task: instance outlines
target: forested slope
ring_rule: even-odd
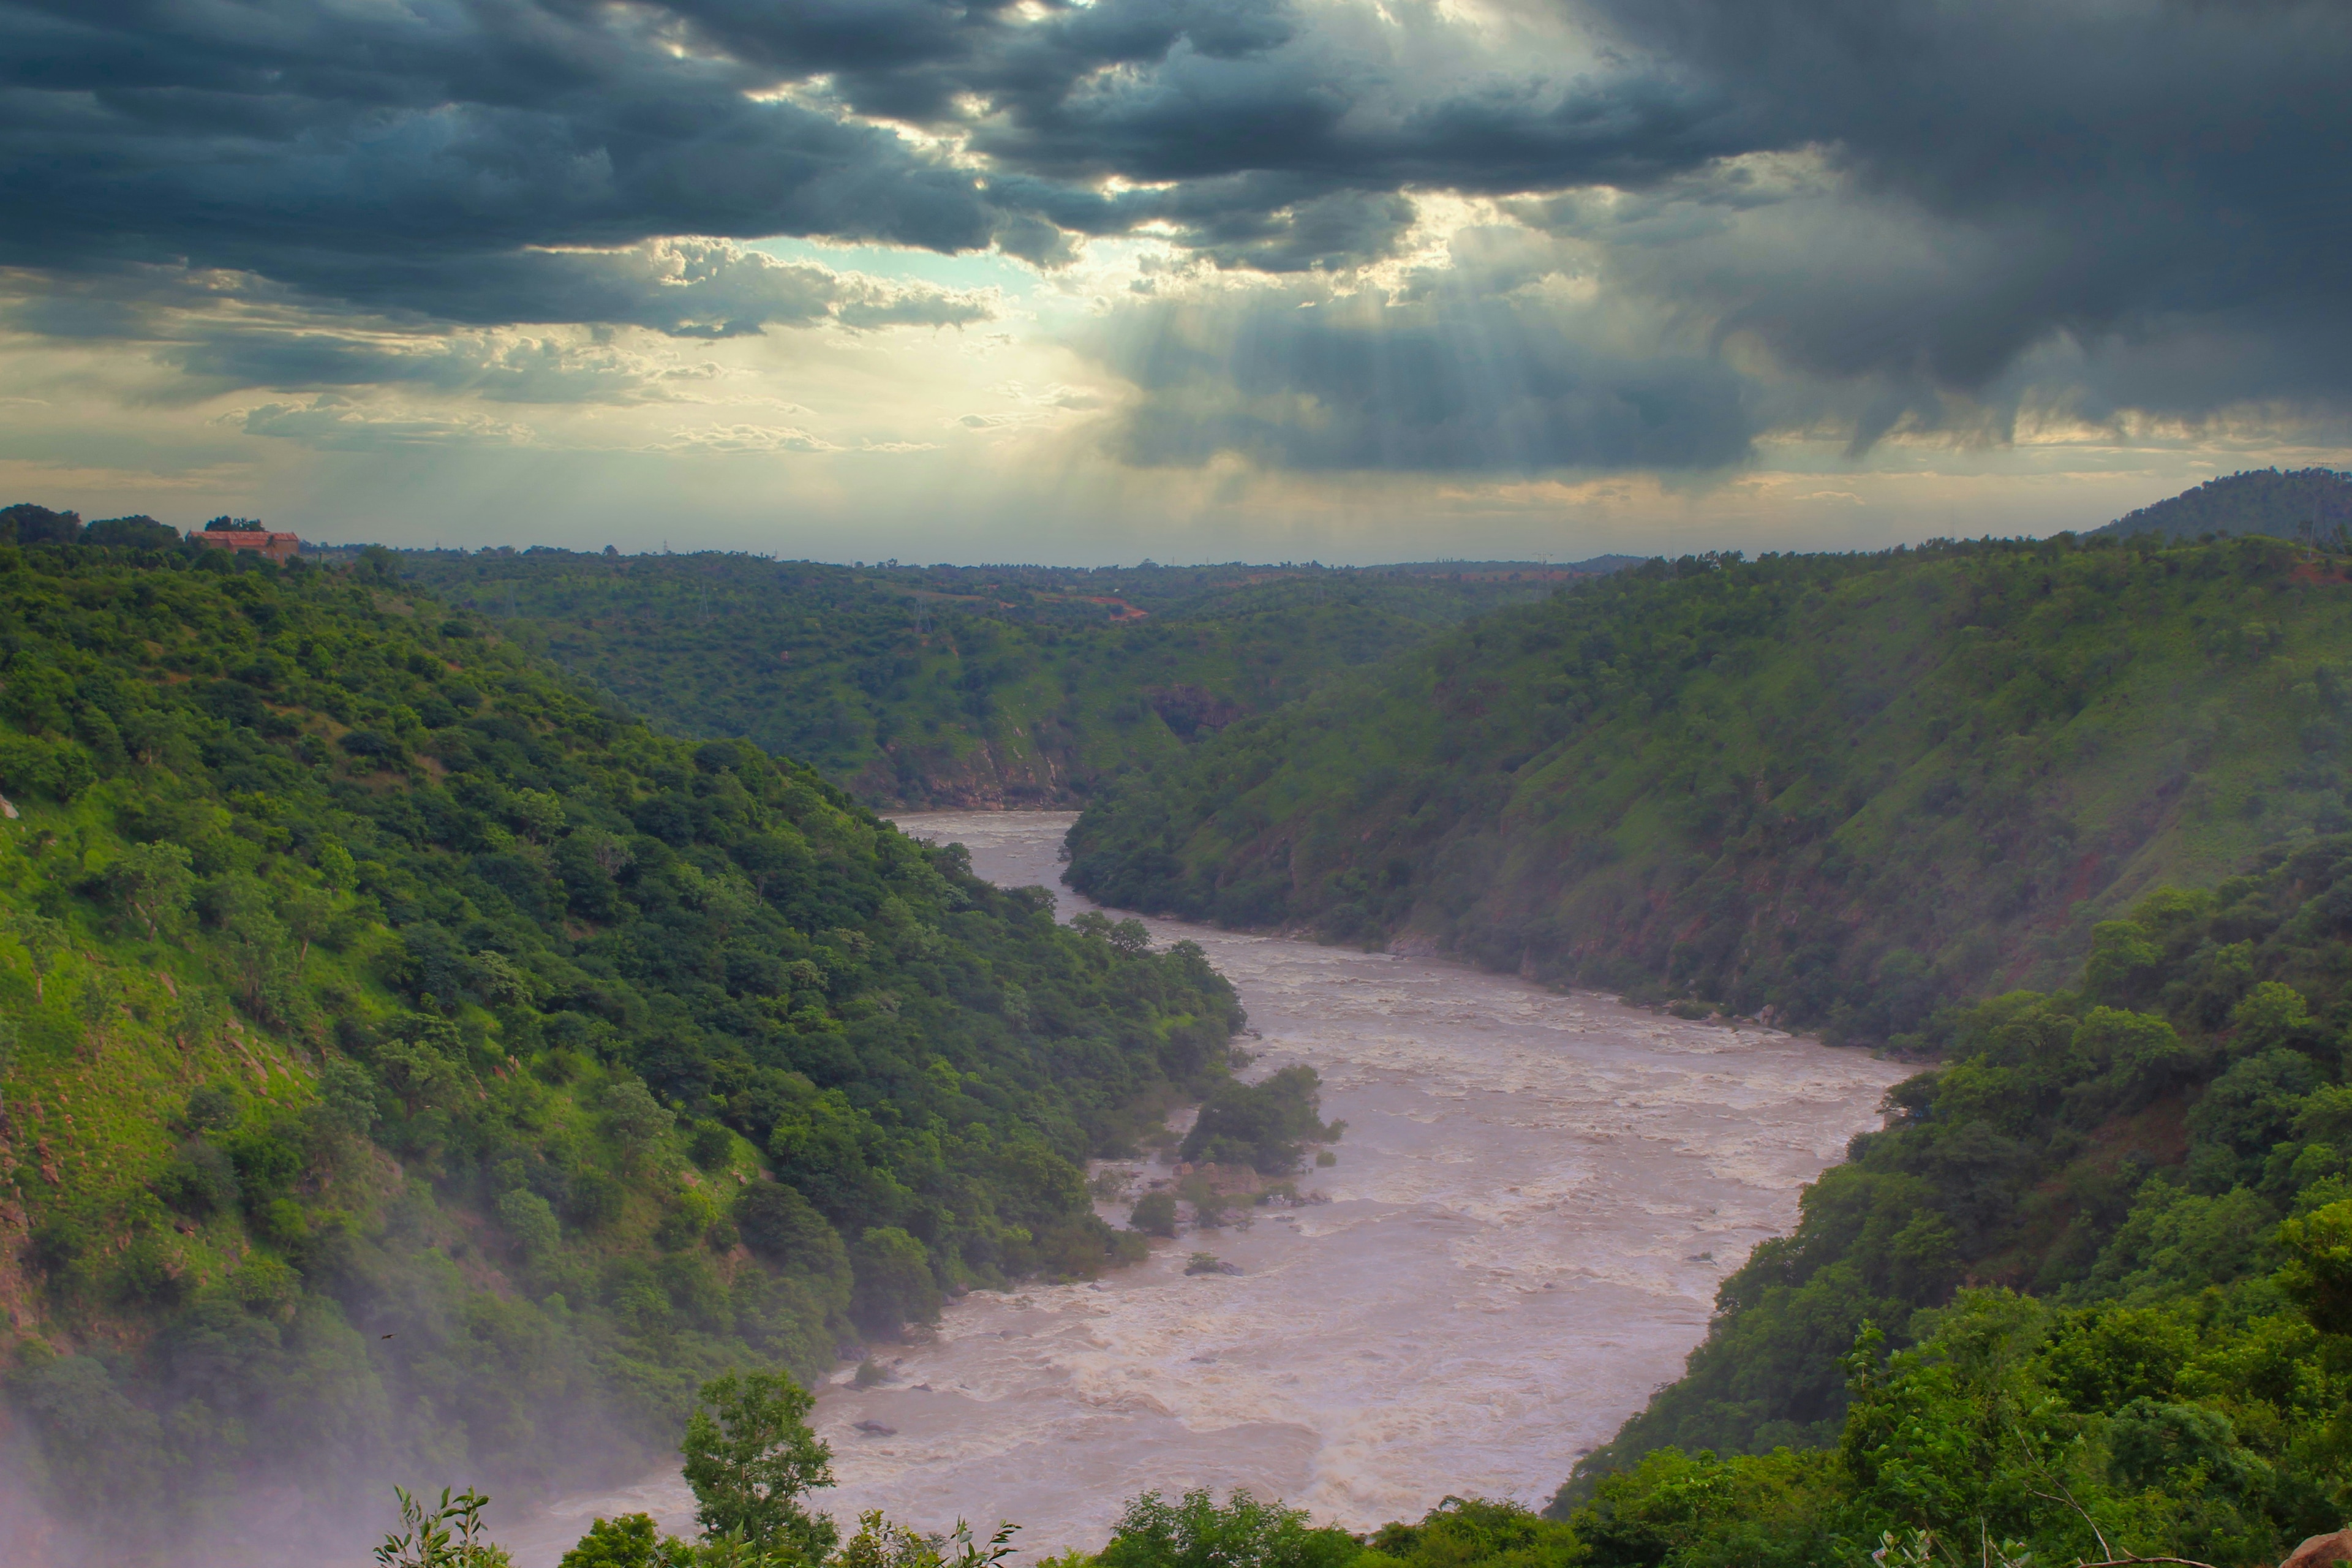
[[[1910,1547],[1922,1528],[1983,1561],[2004,1541],[2026,1542],[2037,1562],[2110,1560],[2117,1551],[2221,1564],[2274,1563],[2295,1542],[2352,1521],[2352,837],[2313,840],[2207,892],[2159,891],[2121,921],[2102,924],[2075,990],[2009,994],[1937,1017],[1929,1033],[1948,1064],[1892,1091],[1893,1121],[1806,1193],[1797,1232],[1762,1245],[1722,1287],[1711,1332],[1680,1379],[1579,1469],[1559,1500],[1595,1563],[1860,1563],[1888,1530]]]
[[[0,1355],[7,1368],[0,1531],[37,1530],[36,1495],[94,1562],[171,1561],[222,1537],[268,1538],[298,1559],[403,1479],[462,1479],[523,1492],[625,1474],[667,1445],[697,1378],[726,1363],[830,1365],[841,1342],[930,1315],[942,1291],[1033,1271],[1086,1273],[1126,1247],[1092,1215],[1079,1165],[1218,1079],[1239,1008],[1194,949],[1152,954],[1122,934],[1057,929],[1041,896],[994,889],[870,816],[811,772],[736,742],[688,744],[605,709],[481,623],[371,573],[271,567],[183,547],[146,552],[64,543],[0,551]]]
[[[1190,743],[1245,715],[1268,710],[1484,610],[1538,597],[1578,568],[1488,563],[1354,570],[1311,565],[1075,569],[833,566],[724,554],[604,556],[538,549],[526,552],[410,552],[401,557],[404,575],[509,629],[672,732],[700,738],[742,738],[807,762],[866,802],[890,806],[1076,805],[1107,781],[1181,757]]]
[[[2153,532],[2170,540],[2194,540],[2203,536],[2264,535],[2278,539],[2326,541],[2340,550],[2352,526],[2352,474],[2315,468],[2298,470],[2256,469],[2217,478],[2191,489],[2134,511],[2095,531],[2097,534],[2126,537]]]
[[[2164,881],[2210,886],[2264,849],[2344,826],[2352,591],[2342,563],[2259,538],[2184,545],[2062,538],[2045,542],[1947,543],[1869,556],[1709,557],[1655,563],[1458,627],[1349,685],[1225,730],[1191,755],[1090,807],[1072,833],[1072,883],[1105,902],[1246,925],[1307,927],[1335,940],[1416,945],[1532,974],[1830,1027],[1834,1037],[1879,1042],[1917,1033],[1939,1000],[2062,980],[2086,950],[2092,923]]]

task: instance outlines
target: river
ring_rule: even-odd
[[[1800,1188],[1838,1158],[1902,1070],[1862,1054],[1760,1028],[1701,1025],[1444,963],[1149,920],[1155,943],[1193,939],[1236,986],[1258,1037],[1251,1074],[1304,1062],[1322,1076],[1325,1115],[1349,1123],[1335,1164],[1299,1182],[1328,1199],[1210,1236],[1187,1235],[1098,1282],[977,1294],[949,1307],[934,1342],[880,1352],[898,1381],[858,1391],[844,1368],[822,1389],[814,1425],[834,1448],[836,1487],[815,1500],[847,1526],[870,1507],[922,1529],[1015,1521],[1024,1555],[1100,1544],[1123,1500],[1145,1490],[1244,1487],[1356,1529],[1420,1514],[1450,1493],[1543,1501],[1579,1456],[1607,1439],[1703,1337],[1717,1284],[1760,1240],[1790,1228]],[[1058,844],[1072,816],[1057,813],[929,813],[897,819],[913,836],[968,845],[978,873],[1002,885],[1054,888],[1064,920],[1090,905],[1059,885]],[[690,1527],[691,1499],[674,1473],[618,1491],[563,1500],[512,1539],[523,1568],[549,1565],[594,1515],[645,1510],[679,1531]],[[1196,1247],[1240,1267],[1240,1275],[1184,1275]]]

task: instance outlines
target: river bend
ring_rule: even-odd
[[[1769,1030],[1705,1026],[1444,963],[1149,920],[1154,942],[1196,940],[1237,988],[1258,1038],[1251,1074],[1304,1062],[1322,1075],[1325,1115],[1349,1123],[1337,1164],[1299,1182],[1330,1200],[1157,1247],[1150,1261],[1092,1283],[976,1294],[949,1308],[935,1342],[883,1352],[898,1381],[857,1391],[842,1370],[823,1391],[814,1422],[835,1450],[837,1488],[815,1500],[846,1524],[868,1507],[923,1529],[1017,1521],[1024,1555],[1100,1543],[1123,1500],[1146,1489],[1246,1487],[1357,1529],[1418,1515],[1450,1493],[1543,1500],[1579,1455],[1605,1440],[1703,1337],[1717,1284],[1758,1241],[1790,1227],[1800,1188],[1838,1158],[1901,1072],[1888,1064]],[[928,813],[897,818],[915,837],[967,844],[978,873],[1002,885],[1055,888],[1064,920],[1088,905],[1059,884],[1058,844],[1072,817],[1062,813]],[[643,1509],[684,1530],[691,1502],[674,1473],[618,1492],[563,1500],[524,1532],[518,1562],[550,1563],[594,1515]],[[1182,1274],[1196,1247],[1242,1267],[1239,1276]]]

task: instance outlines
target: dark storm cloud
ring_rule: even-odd
[[[859,298],[748,262],[683,279],[585,253],[632,255],[666,236],[809,236],[1066,261],[1077,239],[1150,229],[1230,274],[1336,272],[1396,254],[1420,199],[1440,190],[1496,196],[1586,256],[1597,288],[1662,327],[1649,347],[1600,340],[1501,280],[1480,310],[1521,330],[1510,447],[1604,466],[1720,461],[1769,410],[1844,419],[1860,446],[1896,426],[1944,426],[2027,398],[2199,416],[2241,399],[2343,400],[2352,388],[2350,26],[2339,0],[2224,5],[2170,0],[1613,0],[1491,6],[1475,25],[1413,0],[1373,6],[1257,0],[439,0],[364,8],[278,0],[0,0],[0,263],[67,271],[131,264],[243,269],[314,299],[441,322],[602,321],[707,337],[823,319],[852,325],[966,320],[971,302],[904,292]],[[1339,453],[1448,466],[1492,447],[1454,423],[1467,391],[1321,437],[1251,437],[1311,466]],[[133,318],[90,297],[18,321],[62,335],[136,336]],[[1371,352],[1350,329],[1270,325],[1308,366]],[[1626,407],[1713,409],[1680,445],[1610,412],[1604,384]],[[1139,455],[1190,450],[1214,420],[1129,436]],[[1736,341],[1769,389],[1705,367]],[[1758,175],[1774,154],[1808,167],[1807,181]],[[1163,384],[1147,378],[1145,407],[1167,415]],[[1302,368],[1294,393],[1328,391]]]
[[[1114,4],[1066,16],[1051,27],[1008,26],[1000,6],[926,4],[619,6],[480,0],[360,11],[285,0],[0,4],[0,205],[35,219],[0,228],[0,262],[53,267],[113,259],[245,268],[325,293],[398,288],[422,310],[436,311],[448,275],[435,260],[482,258],[530,246],[614,247],[660,236],[812,236],[954,251],[985,247],[1002,234],[1033,254],[1049,248],[1017,177],[1009,201],[980,175],[841,108],[937,120],[976,91],[1055,98],[1103,66],[1151,60],[1179,44],[1213,56],[1279,39],[1260,6]],[[1110,209],[1084,193],[1033,192],[1054,205],[1118,227]],[[823,78],[835,96],[778,90]]]
[[[1701,334],[1752,371],[1741,405],[1756,429],[1843,427],[1857,453],[1897,427],[2000,441],[2024,410],[2104,421],[2131,411],[2201,419],[2237,404],[2293,404],[2341,413],[2352,396],[2352,110],[2339,87],[2352,63],[2352,29],[2341,6],[2050,5],[1718,0],[1612,3],[1587,14],[1622,51],[1608,75],[1548,85],[1532,74],[1443,94],[1386,120],[1353,110],[1328,116],[1286,178],[1372,177],[1489,194],[1568,187],[1512,204],[1521,218],[1573,245],[1600,293],[1658,325],[1654,350],[1575,360],[1582,375],[1639,386]],[[1130,450],[1167,456],[1214,428],[1147,370]],[[1615,447],[1568,434],[1517,446],[1602,467],[1677,466],[1677,456],[1624,436]],[[1584,326],[1519,304],[1530,319],[1521,370],[1538,377]],[[1360,404],[1371,425],[1417,425],[1435,449],[1475,450],[1441,438],[1448,418],[1403,398]],[[1397,431],[1367,444],[1375,466],[1419,466],[1415,442]],[[1218,243],[1204,224],[1179,231],[1219,264],[1268,265]],[[1122,129],[1169,93],[1139,86],[1103,118]],[[1305,447],[1234,430],[1230,446],[1314,460]],[[1298,373],[1288,390],[1318,401],[1328,389]],[[1504,294],[1525,275],[1460,281]],[[1285,342],[1318,333],[1309,318],[1278,332]],[[1726,448],[1704,438],[1689,445],[1693,462]],[[1052,143],[1083,149],[1089,137],[1076,126]],[[1234,202],[1219,222],[1238,228],[1249,209]]]
[[[1739,249],[1634,245],[1657,287],[1766,342],[1787,365],[1826,379],[1874,376],[1946,389],[1992,387],[2032,348],[2062,334],[2096,352],[2129,351],[2178,333],[2241,340],[2204,392],[2175,386],[2167,401],[2189,413],[2252,391],[2235,369],[2253,340],[2307,341],[2336,368],[2318,380],[2290,374],[2277,394],[2352,388],[2352,366],[2339,355],[2352,297],[2352,110],[2341,88],[2352,61],[2352,26],[2339,4],[1893,5],[1843,0],[1612,0],[1610,18],[1628,45],[1717,84],[1759,148],[1820,147],[1846,182],[1837,201],[1807,203],[1814,234]]]
[[[0,101],[0,203],[42,218],[0,238],[11,262],[36,265],[88,254],[153,261],[178,255],[300,281],[373,254],[478,256],[525,245],[619,245],[662,234],[818,234],[954,249],[986,244],[993,219],[969,176],[916,154],[898,136],[790,102],[746,99],[756,81],[733,64],[671,59],[647,28],[634,37],[606,13],[578,20],[524,6],[383,10],[363,17],[289,3],[217,17],[202,6],[156,7],[133,32],[96,6],[75,26],[51,21],[29,37],[19,9],[0,38],[8,80]]]
[[[1560,467],[1720,468],[1747,458],[1756,418],[1740,378],[1706,353],[1624,351],[1590,313],[1529,295],[1499,296],[1450,288],[1415,300],[1360,297],[1303,302],[1264,295],[1219,309],[1171,301],[1132,307],[1101,328],[1094,352],[1144,395],[1118,425],[1122,457],[1143,466],[1191,466],[1231,451],[1271,468],[1528,473]]]
[[[1227,266],[1343,265],[1385,253],[1406,184],[1514,192],[1677,167],[1742,145],[1684,85],[1649,73],[1549,87],[1517,62],[1456,61],[1475,84],[1431,97],[1408,60],[1374,58],[1273,0],[1112,0],[1047,7],[1041,21],[991,3],[697,0],[630,7],[485,0],[363,11],[285,1],[164,0],[80,5],[0,3],[0,203],[40,220],[0,232],[0,261],[56,267],[105,258],[246,268],[327,294],[396,290],[433,312],[452,276],[436,261],[471,262],[529,246],[615,247],[661,236],[814,236],[956,251],[992,244],[1050,261],[1057,228],[1098,236],[1165,222]],[[863,115],[967,137],[978,166],[965,166]],[[1108,177],[1174,189],[1101,190]]]

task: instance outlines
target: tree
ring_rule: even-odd
[[[809,1568],[808,1562],[788,1547],[763,1549],[750,1545],[738,1532],[697,1542],[658,1534],[652,1518],[641,1513],[611,1520],[597,1519],[587,1533],[561,1560],[557,1568]]]
[[[181,537],[177,530],[144,514],[101,520],[91,522],[80,536],[80,542],[90,545],[153,550],[171,549],[180,544]]]
[[[798,1500],[803,1492],[832,1484],[830,1447],[816,1438],[803,1419],[814,1402],[810,1394],[785,1373],[730,1373],[703,1384],[682,1444],[685,1477],[697,1498],[697,1519],[707,1541],[736,1534],[751,1546],[764,1551],[785,1546],[814,1559],[830,1551],[838,1536],[830,1518],[805,1510]]]
[[[892,1332],[908,1321],[928,1322],[936,1319],[944,1298],[929,1268],[929,1253],[920,1240],[900,1227],[886,1226],[865,1229],[854,1254],[855,1283],[852,1315],[861,1325],[875,1332]]]
[[[43,999],[45,977],[54,967],[57,959],[68,946],[68,933],[61,921],[27,913],[16,915],[8,922],[9,932],[27,954],[33,970],[37,1003]]]
[[[2352,1200],[2344,1200],[2320,1208],[2311,1215],[2288,1220],[2279,1228],[2278,1244],[2289,1260],[2278,1278],[2279,1288],[2305,1311],[2315,1327],[2324,1333],[2352,1334]]]
[[[131,846],[106,868],[105,878],[127,910],[145,923],[151,938],[158,937],[163,924],[176,924],[191,905],[194,886],[190,851],[181,844],[161,841]]]
[[[1362,1550],[1355,1539],[1338,1528],[1316,1528],[1306,1511],[1259,1500],[1246,1491],[1236,1489],[1221,1507],[1204,1488],[1187,1492],[1174,1504],[1150,1491],[1128,1503],[1098,1560],[1104,1568],[1338,1568],[1354,1562]]]
[[[357,887],[357,871],[356,863],[347,848],[341,844],[330,841],[320,846],[315,856],[315,865],[327,887],[333,891],[347,893]]]
[[[562,834],[568,819],[562,797],[551,792],[526,788],[514,792],[509,809],[511,817],[532,843],[550,842]]]
[[[94,1049],[104,1026],[114,1015],[121,1003],[121,988],[110,972],[93,967],[85,973],[80,998],[85,1036]]]
[[[824,1277],[847,1271],[846,1253],[838,1235],[814,1206],[793,1188],[772,1181],[756,1180],[740,1188],[731,1206],[731,1216],[745,1245],[758,1257],[777,1266]]]
[[[1136,1203],[1130,1213],[1129,1225],[1133,1229],[1149,1235],[1169,1237],[1175,1236],[1177,1217],[1176,1199],[1170,1194],[1162,1191],[1147,1194]]]
[[[82,524],[78,511],[57,511],[31,503],[17,503],[0,509],[0,542],[30,544],[47,542],[71,542],[79,535]]]
[[[557,1568],[648,1568],[664,1544],[657,1537],[656,1523],[647,1514],[635,1513],[611,1520],[595,1518],[588,1532],[561,1559]]]
[[[560,1227],[551,1205],[538,1194],[518,1187],[500,1195],[495,1206],[500,1221],[527,1257],[541,1258],[552,1251],[560,1241]]]
[[[1287,1067],[1256,1086],[1228,1079],[1212,1091],[1179,1151],[1185,1161],[1250,1164],[1265,1174],[1278,1174],[1295,1168],[1301,1156],[1304,1141],[1336,1141],[1343,1128],[1339,1122],[1326,1127],[1318,1121],[1319,1079],[1310,1067]]]
[[[611,1084],[603,1097],[607,1128],[626,1160],[633,1164],[644,1158],[655,1147],[661,1135],[676,1127],[675,1117],[659,1104],[641,1079],[629,1076]]]
[[[298,888],[285,894],[278,901],[277,914],[288,931],[299,943],[297,962],[298,968],[307,962],[308,948],[314,941],[326,934],[336,914],[334,903],[327,894],[314,889]]]

